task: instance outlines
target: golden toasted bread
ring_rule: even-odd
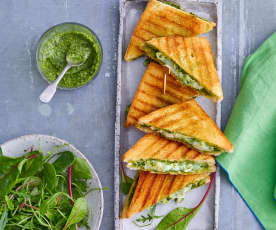
[[[139,57],[143,54],[143,50],[140,49],[140,47],[144,42],[153,38],[158,37],[173,35],[190,36],[195,36],[204,33],[208,32],[213,29],[216,24],[210,21],[205,20],[198,17],[193,14],[184,11],[176,8],[157,0],[150,0],[139,21],[132,35],[127,51],[125,55],[125,60],[129,61]]]
[[[141,130],[150,133],[154,133],[176,141],[181,142],[198,151],[213,155],[219,155],[222,151],[233,152],[233,146],[216,125],[215,123],[200,106],[194,99],[180,104],[171,105],[160,109],[140,118],[136,124],[136,127]]]
[[[218,75],[214,64],[212,52],[209,43],[207,39],[203,37],[194,37],[186,38],[179,36],[172,36],[168,37],[156,38],[146,42],[143,48],[147,52],[146,47],[152,47],[160,52],[168,58],[181,69],[192,77],[202,89],[198,88],[199,92],[203,95],[206,96],[215,101],[219,101],[223,99],[223,93]],[[176,74],[174,75],[178,81],[185,85],[186,83],[182,80],[183,78]],[[148,55],[151,56],[149,52],[148,51]],[[157,59],[157,61],[161,61]]]
[[[126,127],[130,126],[135,124],[140,117],[145,115],[155,110],[166,106],[171,104],[180,103],[189,100],[198,96],[198,92],[187,87],[184,87],[179,83],[168,73],[168,69],[156,63],[151,62],[148,66],[144,74],[137,90],[135,96],[128,113],[126,121]],[[166,73],[166,79],[165,94],[164,91],[164,79]]]
[[[183,174],[181,175],[198,174],[217,171],[216,169],[214,157],[206,154],[201,154],[194,150],[190,149],[184,145],[180,143],[163,138],[152,134],[148,134],[143,137],[130,149],[123,155],[123,161],[128,163],[127,166],[132,169],[137,169],[145,171],[150,171],[154,173],[167,174]],[[146,167],[138,162],[143,162],[147,160],[152,161],[159,163],[150,164],[150,167]],[[184,169],[179,167],[181,166],[176,166],[177,162],[188,162]],[[170,167],[164,167],[160,166],[164,161]],[[198,166],[194,168],[191,167],[195,164]]]
[[[121,214],[121,218],[129,218],[135,214],[147,209],[161,201],[165,199],[169,196],[186,187],[192,184],[196,184],[204,180],[204,183],[197,184],[200,186],[209,182],[210,180],[209,174],[190,175],[186,176],[182,175],[155,174],[147,172],[140,171],[138,181],[136,185],[137,186],[133,186],[129,193],[128,200],[125,204],[123,211]],[[135,188],[134,194],[132,193]],[[133,194],[132,198],[130,194]]]

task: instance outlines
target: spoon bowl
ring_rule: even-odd
[[[43,91],[40,95],[40,101],[44,103],[48,103],[51,101],[55,94],[59,83],[62,79],[68,70],[72,67],[74,67],[82,65],[86,60],[80,63],[76,63],[68,62],[67,54],[66,57],[67,64],[65,68],[63,70],[59,75],[56,80],[44,89]]]

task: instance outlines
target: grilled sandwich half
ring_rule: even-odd
[[[208,40],[203,37],[192,37],[186,38],[179,36],[170,36],[168,37],[155,38],[145,43],[142,48],[150,58],[169,68],[176,80],[185,86],[188,86],[196,90],[201,94],[215,101],[219,101],[223,99],[223,93],[218,75],[214,64],[212,52]]]
[[[201,152],[213,155],[218,155],[222,152],[233,152],[233,147],[229,140],[224,135],[214,122],[194,99],[189,101],[172,105],[160,109],[140,118],[136,124],[137,128],[147,133],[154,133],[168,139],[183,143],[189,147]]]
[[[155,174],[148,172],[141,171],[137,173],[126,200],[124,206],[123,210],[121,214],[121,218],[129,218],[134,215],[144,210],[149,208],[158,203],[166,203],[172,200],[180,202],[184,199],[184,194],[190,190],[201,186],[209,183],[210,179],[209,174],[190,175],[186,176],[182,175]]]
[[[167,68],[160,65],[152,61],[148,66],[143,76],[129,110],[126,121],[126,126],[134,125],[138,120],[141,117],[155,110],[169,105],[183,102],[194,98],[199,95],[198,92],[188,87],[184,87],[172,77],[169,73]]]
[[[209,172],[215,172],[216,170],[215,162],[214,157],[206,154],[201,154],[194,150],[190,149],[184,145],[180,143],[163,138],[153,134],[148,134],[143,137],[128,151],[123,155],[123,161],[127,163],[127,167],[131,169],[136,169],[145,171],[149,171],[153,173],[166,174],[182,174],[180,175],[199,174]]]
[[[216,24],[215,23],[196,16],[196,15],[184,11],[178,7],[173,6],[175,5],[170,5],[164,1],[150,0],[139,21],[132,35],[127,51],[125,55],[125,60],[128,61],[135,59],[144,54],[143,50],[140,47],[144,42],[156,37],[168,36],[172,35],[191,36],[195,36],[204,33],[208,32],[213,29]]]

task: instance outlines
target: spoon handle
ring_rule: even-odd
[[[40,101],[44,103],[49,103],[55,94],[56,90],[57,87],[59,83],[65,74],[71,67],[71,65],[67,65],[64,69],[59,75],[57,79],[51,84],[43,90],[43,91],[40,95]]]

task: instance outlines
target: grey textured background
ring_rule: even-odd
[[[88,157],[97,171],[104,187],[109,186],[111,190],[104,193],[105,201],[104,216],[101,229],[106,230],[113,229],[113,153],[115,110],[116,64],[116,54],[119,12],[118,11],[118,0],[16,0],[2,0],[0,4],[0,123],[1,130],[0,142],[26,134],[37,133],[53,135],[71,142]],[[48,105],[41,104],[37,98],[47,84],[39,75],[35,65],[34,54],[36,43],[42,33],[51,26],[66,21],[73,21],[85,24],[96,32],[102,43],[104,55],[102,68],[97,78],[89,85],[73,92],[59,91],[53,101]],[[224,128],[238,92],[241,69],[246,56],[257,48],[276,28],[276,0],[224,0],[223,11],[223,85],[225,97],[222,106],[222,119]],[[253,216],[229,183],[223,173],[221,182],[220,225],[219,229],[230,230],[248,229],[253,230],[261,228]]]

